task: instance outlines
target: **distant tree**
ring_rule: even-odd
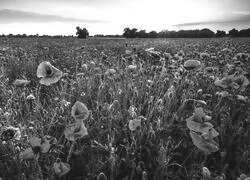
[[[135,38],[137,33],[138,28],[137,30],[137,28],[133,28],[132,30],[131,28],[131,38]]]
[[[137,30],[139,29],[133,28],[134,29],[126,28],[125,28],[123,33],[123,37],[130,38],[136,38],[137,36]]]
[[[123,37],[129,38],[130,36],[130,30],[131,32],[130,28],[125,28],[123,31]]]
[[[168,38],[169,36],[169,31],[167,30],[163,30],[159,32],[158,35],[160,38]]]
[[[89,33],[87,29],[85,28],[81,29],[78,25],[76,28],[77,31],[76,34],[78,38],[85,38],[89,36]]]
[[[237,31],[234,27],[233,29],[229,31],[229,36],[234,37],[238,36],[238,32],[239,34],[238,29]]]
[[[139,31],[138,31],[136,36],[139,38],[146,38],[147,36],[146,30],[141,30]]]
[[[156,31],[152,31],[148,33],[148,37],[151,38],[157,38],[158,37],[158,33]]]
[[[216,37],[225,37],[226,36],[226,32],[225,31],[217,30],[216,35],[215,33]]]
[[[207,38],[214,37],[214,32],[209,29],[205,28],[199,31],[199,37]]]

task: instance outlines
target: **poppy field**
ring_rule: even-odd
[[[249,84],[250,76],[250,38],[172,39],[104,39],[92,38],[86,39],[64,38],[0,38],[0,179],[7,180],[51,180],[55,179],[70,180],[140,180],[245,180],[250,178],[250,88]]]

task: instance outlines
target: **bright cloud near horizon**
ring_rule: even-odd
[[[0,34],[37,34],[41,35],[45,34],[50,35],[75,35],[76,30],[75,27],[78,26],[87,28],[91,35],[98,34],[122,34],[125,27],[131,28],[144,29],[148,32],[154,30],[159,31],[163,30],[198,29],[207,27],[214,31],[218,29],[227,31],[235,27],[238,29],[250,28],[250,0],[69,0],[0,0]]]

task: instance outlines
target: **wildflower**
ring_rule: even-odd
[[[204,178],[210,178],[211,177],[211,173],[207,167],[203,167],[202,170],[202,174]]]
[[[39,151],[37,152],[46,153],[50,150],[51,146],[56,144],[57,142],[57,140],[53,137],[47,135],[42,138],[35,137],[31,137],[29,141],[32,148],[35,153],[37,149]]]
[[[42,137],[44,138],[32,137],[29,140],[29,142],[31,147],[30,147],[26,149],[22,152],[21,152],[19,156],[21,160],[29,160],[40,157],[39,156],[39,153],[47,153],[51,148],[53,144],[54,146],[57,142],[56,138],[52,137],[47,135],[47,136]]]
[[[87,135],[88,135],[87,129],[82,121],[76,121],[78,122],[68,125],[64,131],[64,134],[67,140],[68,139],[70,141],[76,141],[76,140],[81,138]]]
[[[67,163],[60,162],[62,161],[58,158],[54,164],[53,163],[53,168],[56,175],[56,176],[60,178],[66,175],[71,169],[70,165]]]
[[[29,94],[26,98],[28,100],[35,100],[35,96],[33,94]]]
[[[141,127],[141,120],[139,117],[138,119],[134,119],[129,121],[129,128],[131,131],[135,131],[138,127]]]
[[[212,124],[208,122],[202,123],[196,122],[194,121],[190,118],[189,118],[185,121],[187,122],[187,126],[189,129],[189,130],[197,132],[202,133],[202,135],[204,138],[208,138],[209,133],[211,133],[212,138],[213,138],[219,135],[219,133],[214,129]]]
[[[239,89],[241,87],[245,87],[249,85],[249,80],[243,75],[239,75],[231,74],[233,75],[229,75],[225,77],[220,80],[219,79],[215,80],[214,84],[217,86],[221,87],[222,88],[230,88]]]
[[[21,139],[21,133],[20,128],[16,128],[11,126],[7,127],[4,127],[0,135],[0,139],[3,141],[7,141],[12,139],[19,140]]]
[[[212,124],[208,122],[204,122],[212,119],[210,118],[212,117],[205,115],[205,114],[202,108],[195,108],[195,113],[190,117],[186,119],[187,127],[188,127],[190,131],[190,135],[192,139],[193,143],[193,144],[206,153],[209,154],[218,150],[218,144],[212,139],[219,135],[219,133],[214,129]]]
[[[71,114],[73,118],[74,117],[76,120],[79,119],[84,120],[88,118],[89,114],[89,111],[85,104],[81,103],[82,102],[76,101],[71,110]]]
[[[19,87],[23,87],[29,85],[31,81],[22,79],[17,79],[12,83],[16,86]]]
[[[213,139],[209,139],[207,140],[202,137],[202,136],[197,133],[193,131],[190,131],[190,135],[192,139],[193,144],[198,148],[203,151],[207,154],[209,154],[213,152],[215,152],[219,150],[218,145]]]
[[[107,178],[105,174],[101,172],[97,177],[97,180],[107,180]]]
[[[194,70],[200,68],[201,64],[200,61],[196,60],[187,60],[186,62],[185,60],[184,67],[185,69],[190,70]]]
[[[44,85],[48,86],[57,82],[60,80],[63,74],[62,71],[61,71],[55,67],[50,64],[50,62],[45,61],[41,63],[40,63],[37,69],[37,77],[40,78],[41,78],[40,83]]]

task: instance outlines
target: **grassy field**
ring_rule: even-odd
[[[202,179],[233,180],[238,178],[241,180],[250,175],[250,102],[249,98],[250,90],[249,82],[250,76],[250,39],[246,38],[188,39],[117,39],[35,38],[0,38],[0,177],[5,180],[40,180],[44,179],[85,180],[103,179],[115,180],[165,180]]]

